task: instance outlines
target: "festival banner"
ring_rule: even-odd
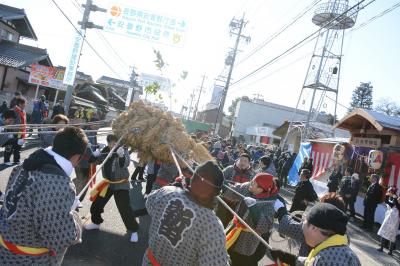
[[[326,170],[332,166],[332,153],[334,145],[335,144],[325,143],[313,143],[310,157],[313,159],[313,170],[312,175],[311,175],[313,179],[320,179],[318,178],[326,172]]]

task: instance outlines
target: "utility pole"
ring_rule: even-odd
[[[194,113],[193,114],[193,118],[191,119],[195,120],[198,110],[198,107],[202,92],[204,83],[206,77],[205,74],[201,77],[203,77],[202,80],[201,87],[200,85],[200,90],[197,100],[195,107]]]
[[[125,104],[126,109],[128,108],[131,102],[137,100],[138,96],[137,94],[139,93],[138,88],[137,78],[138,74],[135,71],[135,67],[131,66],[132,71],[130,75],[130,87],[128,90],[127,96]]]
[[[74,86],[74,82],[76,73],[78,66],[84,42],[86,35],[86,29],[96,28],[99,29],[103,29],[103,27],[95,24],[89,21],[90,12],[92,11],[107,12],[107,10],[94,5],[92,0],[87,0],[85,4],[81,6],[85,8],[84,11],[82,21],[77,22],[81,27],[81,31],[77,32],[76,31],[76,35],[70,59],[66,67],[66,70],[64,78],[64,83],[68,84],[66,94],[64,99],[64,103],[65,113],[68,114],[69,109],[72,98],[72,94]]]
[[[193,89],[192,94],[190,96],[190,103],[188,111],[187,119],[189,120],[190,118],[191,112],[193,108],[193,101],[195,97],[195,89]]]
[[[242,31],[246,24],[248,23],[244,21],[244,13],[243,16],[240,20],[233,18],[230,23],[229,27],[230,27],[230,35],[236,35],[236,39],[234,48],[225,60],[225,64],[230,66],[229,71],[225,85],[222,95],[218,110],[214,134],[218,135],[223,116],[223,111],[226,99],[227,94],[229,87],[236,57],[238,51],[238,47],[241,39],[243,38],[247,43],[251,40],[249,36],[242,35]]]
[[[257,94],[253,94],[255,100],[263,100],[263,95],[262,95],[258,93]]]

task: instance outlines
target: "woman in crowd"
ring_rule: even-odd
[[[380,247],[378,251],[382,252],[385,244],[385,242],[389,241],[389,250],[388,255],[392,255],[396,241],[397,232],[398,232],[400,218],[399,217],[400,203],[400,199],[397,195],[397,187],[390,187],[387,192],[385,199],[387,210],[385,214],[385,217],[377,234],[381,237],[381,242]]]

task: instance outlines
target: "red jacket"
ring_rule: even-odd
[[[26,115],[25,111],[20,108],[21,107],[16,106],[15,105],[14,110],[18,116],[17,119],[18,120],[20,125],[21,125],[20,129],[17,131],[24,132],[19,134],[18,133],[18,138],[25,138],[26,136]]]

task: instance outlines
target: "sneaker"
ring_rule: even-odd
[[[100,228],[100,224],[88,223],[89,224],[85,224],[84,227],[86,230],[99,230]]]
[[[5,162],[4,164],[8,166],[12,166],[14,164],[11,162]]]
[[[135,243],[138,242],[138,236],[137,232],[134,232],[131,234],[130,241],[131,242]]]
[[[390,252],[389,250],[388,255],[392,256],[393,254],[391,250]]]

